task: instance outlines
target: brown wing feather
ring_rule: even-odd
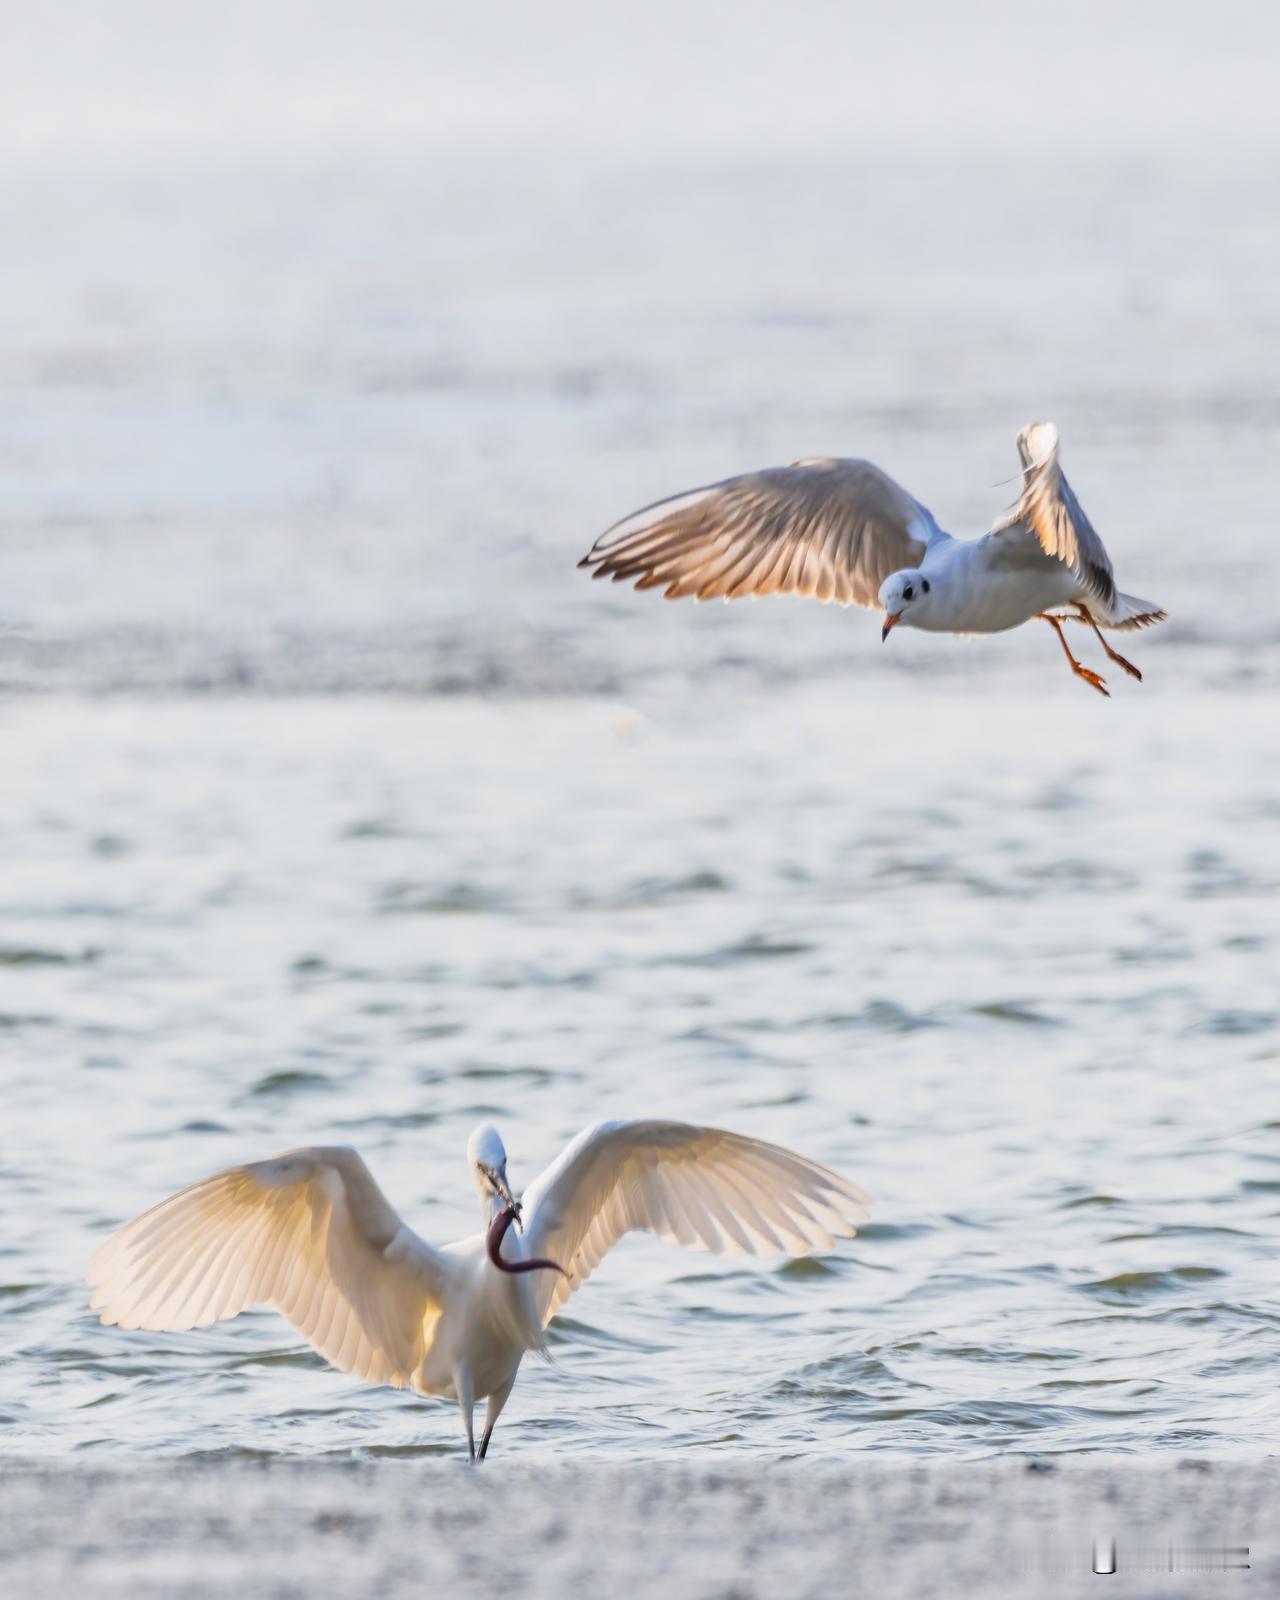
[[[929,513],[880,469],[866,461],[820,459],[744,475],[658,503],[625,519],[600,537],[579,565],[592,570],[594,577],[633,582],[637,589],[663,587],[666,598],[733,599],[747,595],[796,594],[839,603],[877,607],[880,586],[892,572],[919,564],[932,537],[942,537]]]

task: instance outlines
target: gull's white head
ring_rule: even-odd
[[[927,609],[932,583],[919,569],[904,569],[890,575],[881,586],[878,599],[885,612],[885,621],[882,628],[882,640],[886,639],[894,627],[900,623],[909,626],[916,624],[923,610]]]
[[[468,1142],[468,1157],[477,1191],[483,1205],[487,1207],[495,1196],[519,1214],[519,1206],[512,1194],[507,1177],[507,1153],[497,1130],[490,1124],[482,1124],[473,1131]]]

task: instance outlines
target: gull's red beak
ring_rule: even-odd
[[[888,614],[882,628],[882,642],[886,640],[892,630],[900,620],[902,612]]]

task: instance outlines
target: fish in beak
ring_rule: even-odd
[[[888,614],[882,628],[882,642],[886,641],[890,633],[900,620],[902,613],[900,612]]]

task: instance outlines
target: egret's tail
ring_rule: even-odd
[[[1117,593],[1115,603],[1108,619],[1098,618],[1101,627],[1122,631],[1134,631],[1154,625],[1167,619],[1167,613],[1153,603],[1133,596]]]

